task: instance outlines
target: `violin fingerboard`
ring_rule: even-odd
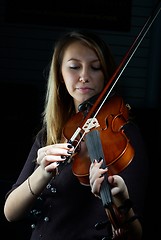
[[[86,134],[85,137],[85,141],[87,146],[88,152],[91,162],[92,162],[95,160],[99,161],[103,159],[103,163],[101,167],[103,168],[107,168],[104,156],[104,154],[100,137],[99,131],[97,130],[93,130]],[[108,173],[104,174],[104,180],[101,185],[100,194],[104,208],[108,208],[109,204],[111,204],[112,200],[111,191],[110,186],[108,182]]]

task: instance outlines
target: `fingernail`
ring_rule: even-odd
[[[70,144],[66,146],[69,148],[70,148],[74,147]]]
[[[67,154],[72,154],[74,152],[68,151],[67,150]]]

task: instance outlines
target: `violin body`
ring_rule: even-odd
[[[105,160],[109,170],[109,174],[116,174],[123,170],[130,163],[133,158],[134,154],[134,150],[129,141],[123,130],[123,126],[128,123],[129,115],[129,111],[128,107],[124,103],[122,97],[118,95],[114,95],[108,99],[108,100],[103,106],[97,116],[97,123],[90,131],[96,130],[96,128],[99,132],[102,144],[103,151],[105,156]],[[85,155],[78,147],[78,152],[74,155],[74,159],[72,167],[74,175],[78,177],[79,181],[83,184],[89,184],[89,169],[91,162],[89,158],[88,152],[87,150]],[[84,112],[79,112],[71,118],[67,123],[64,129],[63,133],[66,139],[69,139],[70,137],[82,123],[85,117]],[[79,137],[84,134],[83,127],[79,135],[75,140],[75,143],[79,142]],[[88,134],[88,132],[84,135]]]

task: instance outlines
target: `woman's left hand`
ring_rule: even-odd
[[[91,190],[94,195],[99,196],[101,184],[103,182],[104,178],[104,174],[106,174],[108,170],[107,168],[103,169],[101,167],[103,159],[99,162],[98,163],[96,159],[91,165],[90,168],[89,176],[90,182]],[[129,197],[128,191],[125,182],[121,176],[117,175],[109,176],[108,177],[108,181],[111,187],[111,192],[113,197],[118,198],[125,199]]]

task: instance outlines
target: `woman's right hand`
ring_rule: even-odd
[[[71,156],[72,152],[74,151],[74,147],[71,144],[67,143],[60,143],[58,144],[50,145],[40,148],[37,153],[37,163],[43,170],[44,171],[48,173],[55,173],[56,169],[60,162],[63,162],[67,156]]]
[[[74,150],[74,148],[71,144],[67,143],[62,143],[58,144],[50,145],[40,148],[37,152],[37,157],[36,161],[39,166],[35,170],[27,179],[10,193],[7,199],[4,207],[4,211],[5,215],[8,220],[9,221],[13,221],[23,218],[26,213],[26,211],[30,210],[32,206],[37,198],[42,192],[46,186],[53,176],[55,176],[57,172],[57,166],[58,166],[60,162],[64,161],[66,156],[70,156]]]

